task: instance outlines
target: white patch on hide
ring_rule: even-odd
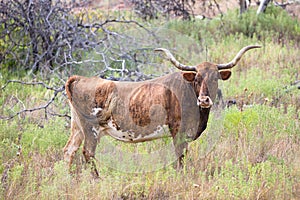
[[[103,110],[102,108],[93,108],[92,111],[91,115],[96,116],[98,113],[99,112]]]
[[[165,137],[169,137],[171,136],[168,125],[159,126],[161,125],[159,125],[154,132],[148,135],[145,135],[143,138],[145,141],[157,139]]]
[[[105,133],[118,140],[125,142],[135,143],[153,140],[156,139],[167,137],[170,137],[171,135],[169,130],[168,125],[159,125],[153,133],[147,135],[143,135],[142,133],[137,134],[135,133],[131,130],[125,130],[127,131],[121,130],[117,130],[116,126],[113,121],[114,120],[109,120],[107,126],[108,127],[102,127],[102,129]]]
[[[95,138],[98,139],[98,137],[100,133],[100,129],[96,129],[93,125],[92,130],[93,133]]]

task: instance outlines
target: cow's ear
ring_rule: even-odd
[[[189,81],[190,82],[194,81],[195,80],[196,72],[182,72],[182,74],[185,80]]]
[[[229,70],[221,70],[223,71],[219,71],[220,77],[220,79],[224,80],[228,80],[229,79],[231,75],[231,71]]]

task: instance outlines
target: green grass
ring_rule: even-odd
[[[77,154],[70,174],[64,161],[62,149],[67,141],[70,129],[70,120],[48,115],[46,119],[44,110],[22,114],[8,121],[0,120],[0,164],[1,184],[0,191],[1,199],[296,199],[300,198],[300,141],[299,104],[300,90],[290,84],[299,79],[300,67],[298,40],[290,40],[295,32],[290,31],[283,45],[266,32],[254,27],[257,32],[250,37],[242,31],[234,30],[240,26],[226,22],[239,16],[233,11],[225,17],[224,26],[235,26],[225,36],[223,32],[218,32],[212,37],[202,38],[221,25],[215,20],[210,21],[183,22],[175,20],[166,22],[164,26],[193,38],[189,42],[183,37],[177,39],[178,44],[183,43],[180,49],[178,45],[176,54],[192,64],[196,64],[204,59],[218,63],[229,62],[242,47],[251,44],[262,44],[264,48],[248,51],[236,67],[232,69],[232,77],[227,81],[219,82],[225,99],[237,99],[237,106],[215,111],[211,113],[207,129],[199,139],[189,144],[189,150],[185,160],[185,168],[178,173],[169,162],[166,166],[160,166],[159,170],[134,173],[142,166],[130,158],[126,165],[117,159],[110,163],[110,157],[117,157],[113,154],[104,154],[108,142],[127,153],[138,152],[146,153],[168,144],[172,141],[167,139],[133,145],[117,142],[109,138],[102,139],[97,150],[98,159],[96,163],[100,174],[100,179],[93,179],[88,166],[84,160],[80,149]],[[44,104],[53,93],[46,90],[39,86],[24,86],[12,82],[5,89],[0,91],[0,116],[7,116],[15,113],[21,109]],[[60,94],[50,109],[63,113],[68,111],[65,97]],[[187,47],[195,38],[204,49],[198,61],[196,55],[188,51]],[[7,79],[18,79],[20,74],[12,74],[2,69],[0,83],[2,87]],[[282,20],[283,25],[289,22],[282,13],[277,15],[271,14],[267,16]],[[147,156],[143,165],[153,165],[157,163]],[[292,21],[294,26],[284,26],[289,29],[298,30],[297,22]],[[157,72],[162,69],[146,68],[147,73]],[[49,79],[48,85],[55,85],[58,79]],[[25,77],[22,75],[24,81],[31,81],[29,77]],[[251,23],[240,19],[239,23]],[[258,38],[259,34],[264,35],[264,39]],[[152,25],[163,24],[154,21]],[[76,72],[84,71],[84,67]],[[194,58],[189,60],[189,54]],[[271,26],[267,28],[273,30]]]

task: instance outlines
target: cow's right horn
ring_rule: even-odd
[[[196,67],[194,66],[189,66],[182,64],[178,61],[175,58],[170,52],[169,50],[162,48],[157,48],[153,50],[156,51],[161,51],[165,53],[167,57],[174,66],[181,70],[190,71],[196,71]]]
[[[257,45],[249,45],[251,46],[247,46],[241,49],[238,53],[233,60],[228,63],[224,64],[218,64],[217,66],[219,71],[220,70],[225,69],[229,69],[235,66],[241,58],[245,52],[251,49],[256,48],[260,48],[263,46]]]

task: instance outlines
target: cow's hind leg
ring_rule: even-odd
[[[63,150],[64,152],[64,159],[69,165],[69,169],[71,168],[72,162],[76,152],[80,146],[84,138],[84,136],[80,129],[79,128],[75,121],[72,120],[71,125],[71,134],[68,141]]]
[[[95,153],[98,140],[93,134],[89,134],[85,139],[84,145],[83,148],[83,152],[85,159],[87,163],[91,164],[92,169],[94,177],[99,177],[99,174],[96,167],[95,158]]]

